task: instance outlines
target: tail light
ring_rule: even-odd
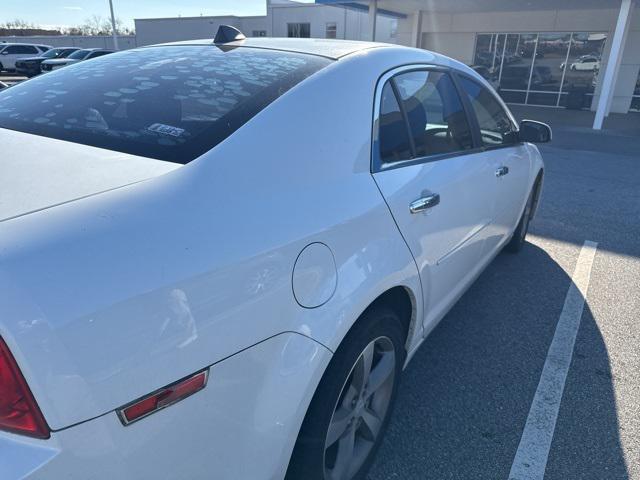
[[[15,433],[45,439],[50,437],[50,431],[21,372],[15,360],[4,341],[0,337],[0,430],[9,431]]]

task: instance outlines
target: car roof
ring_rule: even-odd
[[[11,46],[28,46],[41,47],[45,47],[49,48],[51,47],[45,45],[39,44],[28,43],[18,42],[0,42],[0,47]]]
[[[337,59],[357,52],[374,48],[389,47],[395,46],[383,43],[360,41],[307,38],[279,38],[257,37],[220,44],[214,44],[220,47],[244,47],[268,49],[315,55],[333,59]],[[184,45],[213,45],[213,39],[205,39],[201,40],[196,40],[176,42],[150,46],[150,47]]]

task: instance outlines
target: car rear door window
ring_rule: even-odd
[[[437,71],[420,70],[400,74],[393,78],[408,121],[411,137],[414,145],[416,158],[463,151],[473,147],[473,141],[471,131],[464,108],[455,86],[449,74]]]
[[[466,77],[461,77],[461,84],[464,91],[467,95],[477,119],[481,135],[481,140],[484,146],[499,146],[510,145],[518,142],[517,129],[510,117],[491,91],[481,85],[477,82]]]
[[[406,123],[395,95],[391,83],[387,82],[383,88],[381,101],[379,121],[379,152],[381,163],[390,163],[410,159],[413,155]]]
[[[9,46],[6,50],[8,54],[35,54],[39,53],[38,49],[36,47],[25,45],[15,45],[13,46]]]
[[[219,47],[212,44],[150,47],[109,54],[91,61],[77,63],[15,86],[0,93],[0,127],[137,155],[180,163],[187,163],[209,150],[229,136],[277,98],[294,86],[333,61],[324,57],[281,51],[244,47]],[[84,52],[76,52],[69,57],[76,58]]]

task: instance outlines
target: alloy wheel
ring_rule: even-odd
[[[396,360],[394,345],[388,337],[381,336],[368,344],[355,362],[338,398],[327,432],[325,441],[324,464],[325,480],[350,480],[362,466],[376,443],[388,412],[395,380]]]

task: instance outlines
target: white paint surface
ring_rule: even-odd
[[[509,480],[543,480],[544,474],[568,371],[571,363],[576,336],[579,328],[589,284],[591,270],[597,247],[597,242],[585,241],[579,256],[565,301],[528,416],[521,440],[510,471]]]
[[[0,129],[0,137],[2,145],[0,184],[0,221],[2,221],[95,194],[158,176],[180,168],[181,164],[137,156],[55,139],[10,130]]]

